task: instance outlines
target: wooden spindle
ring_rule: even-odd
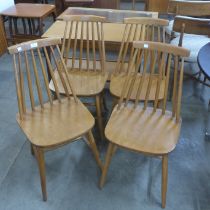
[[[141,75],[137,91],[136,98],[134,106],[134,108],[136,108],[140,100],[141,93],[142,89],[143,83],[144,82],[147,69],[148,59],[149,51],[144,49],[144,63],[142,75]],[[139,61],[137,61],[138,65],[140,65],[140,64],[142,60],[143,59],[139,59]]]
[[[153,111],[155,112],[157,108],[159,100],[160,86],[161,88],[162,78],[162,73],[164,66],[165,56],[164,58],[164,53],[162,52],[160,57],[161,57],[160,65],[158,69],[158,79],[156,89],[155,96],[154,107]]]
[[[44,65],[44,64],[41,53],[39,48],[37,48],[37,52],[38,54],[39,60],[41,67],[42,74],[44,79],[45,87],[47,92],[48,98],[50,102],[51,106],[53,103],[53,102],[51,94],[49,87],[49,83],[47,77],[46,71]]]
[[[167,58],[167,65],[166,76],[165,85],[164,96],[163,105],[162,112],[163,116],[165,114],[167,99],[168,94],[168,90],[170,78],[171,62],[172,55],[170,53]]]
[[[75,92],[72,85],[71,84],[70,79],[68,75],[68,71],[64,61],[63,59],[58,45],[56,45],[56,48],[60,57],[62,65],[63,65],[63,67],[66,78],[68,84],[72,94],[76,103],[78,102]]]
[[[182,57],[181,63],[180,74],[178,88],[177,99],[177,103],[176,108],[177,106],[176,111],[176,122],[178,123],[180,120],[180,114],[181,106],[182,90],[183,82],[184,66],[184,60]]]
[[[90,51],[89,36],[89,32],[90,34],[89,29],[89,22],[87,22],[87,27],[86,38],[87,36],[86,40],[87,44],[86,51],[86,57],[87,55],[86,60],[87,66],[87,70],[89,73],[90,65]]]
[[[172,103],[172,117],[175,117],[177,98],[177,86],[178,70],[178,64],[179,60],[178,56],[175,56],[174,61],[174,70],[173,81],[174,79],[173,84],[173,88]]]
[[[34,97],[32,84],[30,70],[28,59],[28,56],[26,51],[24,51],[24,55],[26,68],[27,79],[28,83],[29,93],[31,105],[32,110],[34,111],[35,107]]]
[[[59,77],[62,83],[65,93],[66,96],[69,97],[70,97],[69,90],[68,92],[67,86],[65,80],[63,76],[62,69],[61,71],[60,66],[56,58],[56,56],[52,46],[50,46],[50,50],[52,55],[53,55],[53,58],[57,68],[57,71],[59,75]]]
[[[26,113],[25,95],[24,82],[24,77],[22,69],[21,59],[21,55],[22,54],[18,53],[18,68],[19,72],[20,84],[20,88],[21,92],[20,90],[22,105],[23,113]]]
[[[76,21],[75,35],[74,38],[74,45],[72,57],[72,69],[74,69],[75,62],[76,56],[77,47],[78,33],[78,22]]]
[[[60,95],[59,91],[56,79],[55,80],[55,76],[54,74],[52,65],[50,61],[50,60],[46,47],[42,48],[44,49],[44,52],[48,67],[49,67],[48,69],[52,79],[54,85],[56,96],[59,101],[60,103],[61,101]]]
[[[16,61],[16,57],[14,53],[13,58],[14,71],[15,75],[15,82],[17,94],[18,103],[19,113],[20,119],[23,119],[23,109],[22,102],[21,91],[21,87],[19,83],[19,79],[17,78],[19,78],[18,73]]]
[[[151,58],[150,63],[151,61],[150,70],[149,79],[146,92],[144,104],[144,111],[147,107],[148,103],[148,101],[150,94],[152,84],[155,71],[156,61],[155,53],[156,52],[152,51],[150,52],[151,56],[150,56]]]
[[[91,22],[92,36],[92,46],[93,60],[93,68],[95,72],[96,70],[96,56],[95,41],[95,33],[94,26],[94,22]]]
[[[83,39],[84,33],[84,23],[82,20],[81,24],[81,28],[80,39],[80,46],[79,61],[79,69],[81,72],[82,66],[83,52],[83,41],[84,37]]]
[[[41,87],[39,78],[38,73],[37,67],[34,54],[33,50],[31,48],[30,53],[31,51],[32,60],[33,68],[35,77],[35,81],[37,89],[39,101],[42,109],[43,107],[43,97]]]

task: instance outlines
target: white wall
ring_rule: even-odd
[[[14,5],[14,0],[0,0],[0,12],[13,5]]]

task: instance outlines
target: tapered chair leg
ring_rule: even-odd
[[[105,163],[105,164],[102,171],[102,175],[100,181],[99,187],[102,188],[104,185],[107,174],[107,173],[111,160],[112,157],[114,153],[115,148],[114,150],[114,145],[111,143],[109,143],[109,144],[106,156]]]
[[[91,149],[93,153],[97,163],[101,170],[102,170],[103,166],[103,165],[100,159],[98,150],[94,139],[93,135],[91,131],[89,131],[86,136],[87,136],[87,139],[89,143]]]
[[[166,197],[167,189],[168,173],[168,155],[164,155],[162,158],[162,208],[165,208],[166,204]]]
[[[113,110],[115,106],[116,106],[118,102],[118,98],[114,97],[113,98],[112,105],[112,109],[110,110]]]
[[[96,95],[96,104],[97,120],[100,133],[101,140],[104,139],[104,129],[102,116],[101,107],[101,95]]]
[[[43,199],[43,201],[47,201],[47,196],[46,185],[46,181],[45,166],[44,153],[43,149],[39,148],[40,147],[33,146],[34,151],[37,159],[39,169],[41,184]]]
[[[34,145],[30,144],[31,151],[31,155],[35,156],[34,155],[34,151],[33,146]]]

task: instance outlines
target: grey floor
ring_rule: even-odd
[[[83,141],[79,141],[54,151],[46,153],[47,188],[48,194],[48,202],[42,201],[39,177],[36,161],[30,153],[29,143],[19,128],[15,120],[15,115],[17,112],[17,107],[12,64],[12,59],[7,53],[0,58],[0,154],[0,210],[24,209],[37,210],[59,209],[66,210],[81,210],[85,209],[92,210],[119,210],[146,210],[161,209],[161,164],[160,160],[123,150],[118,150],[111,163],[105,187],[101,191],[98,187],[100,172],[89,149]],[[189,79],[185,79],[184,84],[182,106],[182,113],[183,123],[181,133],[180,140],[176,148],[169,156],[169,173],[167,203],[166,209],[171,210],[183,209],[184,210],[206,210],[210,209],[210,141],[204,137],[206,129],[210,129],[210,114],[208,111],[208,101],[210,97],[210,89],[196,82]],[[99,146],[102,160],[104,160],[106,149],[106,143]],[[107,89],[106,94],[106,98],[110,108],[111,102],[111,98]],[[98,133],[96,128],[94,134],[98,140]],[[186,66],[190,70],[191,66]]]

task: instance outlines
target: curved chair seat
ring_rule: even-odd
[[[124,84],[126,76],[124,73],[123,73],[116,75],[112,75],[111,78],[110,87],[110,91],[112,95],[118,98],[120,98]],[[158,79],[158,75],[154,77],[153,78],[150,93],[148,99],[150,101],[154,101],[157,87]],[[131,94],[130,100],[135,100],[136,98],[138,88],[140,81],[142,77],[140,74],[138,74],[135,81],[133,90]],[[149,75],[146,75],[145,77],[144,84],[143,82],[140,98],[140,100],[145,100],[146,96],[146,93],[149,81]],[[158,100],[162,100],[164,98],[165,80],[166,79],[163,79],[160,86],[160,90]],[[127,90],[125,96],[127,95],[128,89]],[[131,79],[130,82],[129,84],[131,83]],[[128,85],[129,88],[130,85]]]
[[[75,102],[73,98],[68,100],[66,98],[61,100],[61,104],[58,100],[53,101],[53,106],[48,103],[44,104],[43,110],[40,106],[35,107],[35,111],[27,111],[22,120],[21,121],[18,114],[17,119],[19,125],[26,135],[28,139],[30,139],[31,143],[37,146],[42,147],[51,147],[61,145],[66,143],[76,138],[86,134],[94,125],[95,121],[92,115],[82,103],[78,99],[78,103]]]
[[[182,46],[190,51],[190,55],[189,57],[185,59],[185,61],[190,62],[196,63],[197,61],[197,59],[198,53],[202,46],[203,46],[209,42],[210,42],[210,38],[207,38],[209,37],[203,35],[185,34],[183,38],[182,45]],[[178,46],[180,38],[180,36],[178,36],[172,40],[171,43],[172,44]]]
[[[88,71],[79,70],[75,69],[75,70],[68,71],[68,75],[78,97],[79,96],[94,96],[101,93],[103,90],[108,77],[108,73],[104,73],[104,74],[100,72]],[[54,74],[58,84],[58,88],[60,93],[63,94],[65,94],[64,88],[63,88],[58,72],[56,70]],[[49,85],[49,86],[52,91],[56,91],[55,90],[52,80],[51,81]]]
[[[167,154],[172,151],[175,147],[178,141],[180,132],[181,122],[177,123],[176,124],[175,119],[172,119],[172,113],[168,111],[162,116],[162,110],[158,110],[154,113],[152,108],[148,108],[144,111],[140,106],[135,109],[129,107],[123,107],[118,110],[117,105],[113,111],[105,130],[105,135],[108,140],[114,144],[121,147],[135,151],[155,155],[160,155]]]

